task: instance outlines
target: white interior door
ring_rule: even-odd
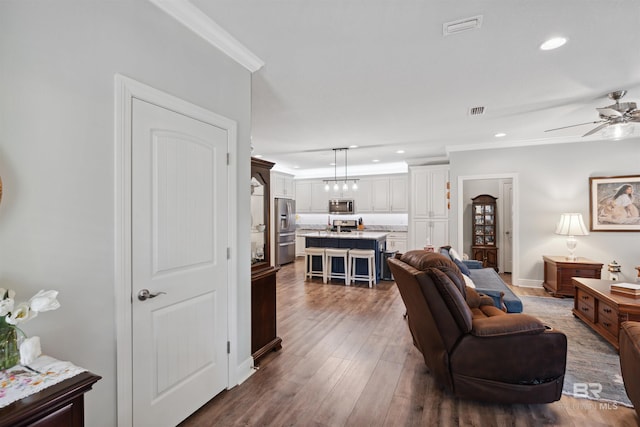
[[[513,202],[513,184],[510,182],[503,184],[503,207],[502,230],[503,235],[502,238],[503,251],[502,249],[503,259],[503,272],[512,273],[513,249],[512,243],[513,241],[513,229],[512,222],[513,208],[512,210]]]
[[[225,130],[134,98],[132,110],[132,272],[133,426],[174,426],[228,386],[227,325],[227,173],[226,168],[227,134]],[[137,295],[145,290],[158,296],[140,300]]]

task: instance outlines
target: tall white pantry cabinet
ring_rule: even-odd
[[[438,165],[436,166],[413,166],[409,168],[410,186],[408,228],[409,249],[420,249],[429,244],[436,248],[449,244],[449,220],[450,198],[449,165]]]

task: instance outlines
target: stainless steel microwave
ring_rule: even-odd
[[[354,207],[354,200],[350,199],[330,199],[328,203],[329,203],[329,210],[328,208],[330,214],[355,214]]]

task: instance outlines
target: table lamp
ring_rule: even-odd
[[[567,235],[567,246],[569,253],[567,260],[573,261],[578,260],[574,253],[577,245],[576,235],[589,235],[588,231],[583,221],[581,213],[563,213],[557,226],[555,233],[561,235]]]

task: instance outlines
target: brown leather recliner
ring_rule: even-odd
[[[495,307],[491,298],[478,295],[472,288],[467,288],[461,273],[453,262],[440,254],[417,250],[387,260],[407,310],[409,328],[413,337],[414,344],[422,354],[425,362],[439,384],[458,397],[499,403],[549,403],[560,399],[566,366],[567,339],[563,333],[552,330],[533,317],[525,314],[508,314]]]
[[[640,417],[640,322],[634,321],[626,321],[621,323],[621,327],[619,335],[619,351],[621,371],[626,392],[629,398],[633,404],[639,417]]]

